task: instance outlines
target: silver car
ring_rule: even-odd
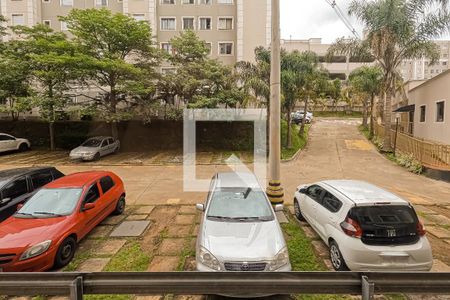
[[[111,137],[99,136],[97,137],[92,137],[87,140],[80,146],[74,149],[70,153],[70,158],[74,160],[81,160],[88,161],[97,160],[101,157],[114,153],[118,152],[120,148],[120,141]]]
[[[196,265],[198,271],[291,271],[291,266],[287,248],[281,228],[278,222],[273,209],[264,191],[253,174],[247,173],[219,173],[212,178],[209,195],[205,204],[197,204],[197,209],[202,210],[203,214],[197,241],[196,252]],[[283,209],[283,205],[276,205],[275,212]]]

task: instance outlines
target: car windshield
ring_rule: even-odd
[[[17,217],[29,217],[40,218],[56,216],[62,216],[71,214],[75,208],[82,192],[82,188],[62,188],[56,189],[41,189],[28,201],[24,205],[15,215]]]
[[[82,144],[83,147],[99,147],[102,141],[102,140],[95,138],[91,138],[93,139],[89,139]]]
[[[247,221],[272,221],[274,218],[269,204],[265,197],[264,192],[260,190],[254,190],[250,188],[221,188],[213,193],[210,203],[207,215],[208,219],[222,220]]]

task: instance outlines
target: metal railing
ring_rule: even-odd
[[[74,300],[83,299],[83,295],[95,294],[149,295],[156,294],[203,295],[222,294],[233,295],[278,294],[284,295],[295,294],[335,294],[362,295],[364,300],[373,298],[374,294],[404,293],[411,294],[450,294],[450,273],[426,273],[358,272],[213,272],[190,272],[152,273],[148,272],[134,273],[102,273],[0,273],[0,295],[17,296],[52,295],[65,295]]]

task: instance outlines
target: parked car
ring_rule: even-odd
[[[366,182],[347,180],[333,180],[331,181],[324,181],[309,185],[302,185],[297,188],[294,199],[295,214],[298,219],[307,221],[329,247],[332,264],[335,270],[370,271],[384,270],[389,271],[428,271],[432,268],[433,259],[430,245],[425,235],[425,229],[419,220],[413,207],[410,203],[393,194]]]
[[[30,149],[31,148],[31,144],[27,139],[21,138],[17,138],[11,135],[4,133],[0,133],[0,153],[3,152],[20,150],[18,151],[25,151]]]
[[[70,152],[70,158],[76,160],[81,160],[88,161],[97,160],[101,157],[114,153],[118,152],[120,149],[120,141],[110,137],[99,136],[90,138],[81,145]]]
[[[303,111],[298,111],[293,113],[292,112],[291,118],[292,122],[298,125],[299,124],[302,122],[304,113]],[[307,112],[306,117],[305,123],[309,124],[312,122],[313,118],[313,113],[309,112]]]
[[[68,264],[73,258],[77,242],[87,235],[93,228],[111,214],[122,214],[125,208],[125,194],[123,182],[118,176],[110,172],[98,171],[76,173],[61,178],[48,184],[42,188],[32,197],[12,216],[0,224],[0,270],[8,272],[37,271],[45,271],[53,267],[59,268]]]
[[[253,174],[247,173],[218,173],[212,178],[208,197],[205,204],[197,204],[197,209],[203,212],[196,248],[196,265],[198,271],[291,271],[291,266],[285,241],[274,211],[264,191]],[[276,205],[275,212],[283,209],[283,205]]]
[[[0,171],[0,222],[3,221],[15,213],[18,205],[26,201],[40,188],[46,184],[64,176],[65,175],[54,167],[34,167],[30,168],[23,168],[11,169]]]

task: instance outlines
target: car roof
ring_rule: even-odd
[[[114,138],[110,136],[92,136],[94,137],[89,137],[88,140],[91,139],[103,139],[101,140],[108,138]]]
[[[408,204],[407,201],[389,192],[374,185],[364,181],[352,180],[329,180],[320,182],[324,185],[332,188],[340,193],[349,199],[356,204],[370,204],[380,202],[386,202],[402,204]]]
[[[2,170],[0,172],[0,181],[9,179],[13,177],[24,175],[38,171],[42,170],[46,170],[53,169],[53,167],[24,167],[22,168],[18,168]]]
[[[216,188],[238,187],[242,187],[246,188],[249,187],[257,189],[262,189],[256,177],[253,173],[243,172],[221,172],[217,174],[217,183]]]
[[[106,171],[87,171],[85,172],[80,172],[67,175],[47,184],[45,187],[48,188],[66,188],[71,187],[75,188],[78,187],[80,188],[103,176],[111,175],[111,173]]]

